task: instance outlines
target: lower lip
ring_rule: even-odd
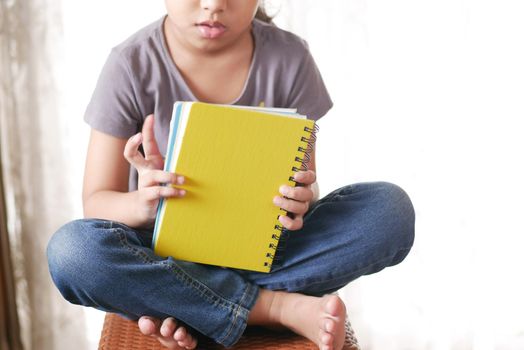
[[[201,35],[205,38],[209,39],[213,39],[217,38],[221,36],[225,33],[226,29],[227,28],[219,26],[215,27],[203,25],[198,25]]]

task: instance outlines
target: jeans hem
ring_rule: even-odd
[[[225,331],[225,334],[216,341],[226,347],[231,347],[240,339],[247,325],[248,314],[258,298],[259,289],[255,284],[248,283],[246,289],[232,314],[232,319],[230,324]]]
[[[192,289],[198,295],[214,305],[225,311],[224,317],[229,320],[228,324],[224,326],[225,330],[220,335],[203,333],[226,347],[231,346],[238,341],[246,327],[248,315],[258,296],[258,286],[252,283],[246,281],[246,286],[239,301],[229,300],[218,294],[206,285],[194,277],[181,266],[178,265],[176,260],[172,259],[159,261],[154,260],[146,254],[132,246],[128,241],[124,230],[110,222],[109,228],[113,230],[116,234],[122,247],[126,249],[143,263],[159,266],[174,274],[179,281]]]

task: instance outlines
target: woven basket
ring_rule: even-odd
[[[165,348],[159,344],[157,340],[152,337],[142,335],[139,330],[136,322],[124,319],[114,314],[106,314],[98,350],[165,350]],[[243,349],[248,350],[273,350],[282,349],[291,350],[295,349],[308,350],[318,350],[318,347],[313,343],[305,338],[290,332],[278,332],[256,327],[249,327],[236,345],[229,349],[239,350]],[[346,321],[346,338],[344,350],[360,350],[349,321]],[[197,349],[202,350],[222,350],[225,348],[210,340],[200,337]]]

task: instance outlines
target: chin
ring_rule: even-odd
[[[201,39],[196,44],[195,42],[194,47],[203,52],[208,53],[213,53],[218,52],[226,48],[231,44],[227,42],[222,40],[210,39]]]

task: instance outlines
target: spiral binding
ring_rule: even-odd
[[[289,234],[286,229],[285,231],[283,226],[279,224],[275,224],[274,228],[275,232],[272,234],[271,241],[268,246],[268,250],[265,257],[270,259],[264,263],[264,267],[269,267],[270,272],[275,267],[281,265],[282,254],[286,246]],[[294,160],[300,163],[300,167],[293,166],[291,170],[293,173],[308,170],[308,164],[311,160],[310,153],[313,151],[316,140],[316,134],[319,130],[319,126],[315,123],[313,128],[304,127],[304,131],[309,135],[301,137],[301,142],[306,143],[305,147],[298,146],[297,151],[302,153],[302,157],[296,156]],[[297,186],[302,185],[296,181],[292,175],[287,178]],[[279,209],[284,213],[282,215],[287,215],[287,211],[281,208]],[[280,215],[278,215],[277,218],[277,222],[279,223],[278,219]]]

